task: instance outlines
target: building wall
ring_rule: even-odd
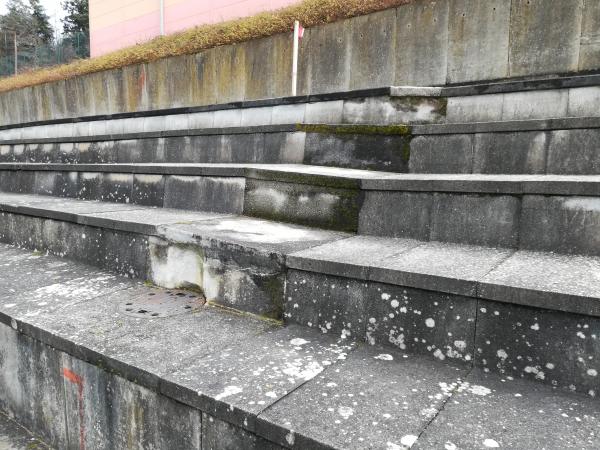
[[[89,0],[90,17],[91,57],[98,56],[127,46],[146,41],[160,34],[160,0]],[[300,0],[164,0],[165,6],[164,18],[165,22],[165,33],[167,34],[203,24],[215,23],[241,17],[249,16],[262,11],[278,9],[298,2]]]

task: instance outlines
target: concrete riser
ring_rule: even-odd
[[[277,164],[298,163],[395,172],[408,172],[410,136],[382,135],[288,132],[284,133],[259,133],[220,135],[206,135],[183,137],[151,138],[98,142],[17,144],[0,146],[0,162],[69,163],[246,163]]]
[[[166,449],[194,449],[199,450],[237,448],[262,449],[275,449],[282,448],[257,436],[135,383],[51,347],[4,324],[0,324],[0,353],[2,360],[0,367],[0,408],[29,430],[39,435],[54,448],[74,450],[93,449],[138,448],[139,444],[145,448]]]
[[[598,148],[600,141],[600,128],[589,128],[587,129],[569,129],[546,131],[517,131],[498,133],[488,133],[435,135],[424,135],[415,137],[411,142],[410,161],[410,173],[454,173],[511,174],[544,174],[589,175],[600,174],[600,152]]]
[[[597,318],[441,293],[290,269],[287,275],[284,320],[319,329],[324,333],[343,336],[374,345],[388,345],[410,353],[425,354],[455,364],[471,364],[515,378],[524,378],[542,382],[564,389],[595,395],[600,392],[600,319]]]
[[[167,288],[181,287],[200,290],[205,293],[207,299],[226,306],[264,316],[276,318],[281,317],[282,303],[285,280],[283,262],[274,257],[250,249],[210,242],[173,242],[167,238],[124,232],[61,221],[8,213],[0,213],[0,241],[29,249],[77,260],[118,274],[150,281],[155,284]]]
[[[522,195],[498,195],[370,191],[366,193],[360,215],[358,230],[359,234],[448,242],[494,247],[515,248],[539,251],[549,251],[569,254],[600,255],[600,198],[596,197]]]

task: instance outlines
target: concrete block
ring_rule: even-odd
[[[510,3],[505,0],[496,0],[474,3],[468,0],[449,0],[448,68],[447,81],[454,83],[477,80],[496,79],[505,77],[509,75],[508,64],[510,12]]]
[[[133,175],[124,173],[104,173],[102,179],[101,197],[95,200],[98,200],[120,203],[131,203],[133,184]]]
[[[245,98],[246,75],[245,74],[246,56],[244,49],[241,45],[228,45],[215,48],[215,63],[216,85],[216,103],[226,103],[240,101]]]
[[[42,249],[50,254],[73,259],[79,261],[96,266],[99,266],[102,262],[104,251],[102,230],[96,228],[84,226],[68,222],[45,219],[40,219],[41,230],[40,231],[40,243],[37,248]]]
[[[280,105],[276,105],[273,109],[271,120],[271,124],[275,125],[282,124],[293,124],[304,123],[307,103],[298,103],[300,104]]]
[[[187,137],[171,137],[165,138],[165,153],[167,161],[171,162],[184,163],[198,162],[195,157],[195,152],[192,151],[191,138],[186,136]],[[146,141],[156,141],[153,139],[149,139]]]
[[[274,62],[275,64],[274,50],[271,38],[263,38],[248,41],[240,44],[240,50],[244,55],[243,59],[245,66],[236,69],[244,71],[243,78],[245,83],[243,100],[253,100],[273,97]]]
[[[448,9],[449,1],[421,1],[401,6],[397,10],[395,73],[394,85],[427,86],[445,84],[447,67],[448,31]]]
[[[164,131],[166,126],[166,116],[155,116],[151,117],[147,117],[143,118],[143,132],[147,132]]]
[[[184,176],[168,176],[165,181],[164,207],[173,208],[238,214],[242,214],[244,203],[244,196],[245,180],[241,178],[190,177]]]
[[[547,173],[552,174],[579,175],[585,175],[600,174],[600,155],[596,150],[600,144],[600,129],[581,129],[579,130],[556,130],[549,133],[548,153],[547,162]]]
[[[410,151],[409,172],[414,173],[472,173],[474,139],[473,135],[464,134],[462,135],[440,135],[418,136],[413,139],[410,144]]]
[[[202,414],[202,450],[231,450],[243,448],[250,450],[284,450],[284,448],[234,425],[228,423],[206,414]]]
[[[591,87],[573,88],[569,89],[568,112],[567,117],[592,117],[600,115],[600,111],[598,109],[598,102],[600,102],[600,87],[596,86],[589,86]]]
[[[356,341],[363,341],[366,335],[367,313],[367,284],[362,281],[317,273],[294,270],[288,270],[286,284],[285,307],[285,320],[319,330],[323,333]]]
[[[126,145],[128,141],[102,141],[90,143],[89,153],[97,155],[98,162],[104,162],[108,163],[113,162],[120,162],[119,151],[121,145]]]
[[[270,44],[272,48],[272,54],[271,58],[272,68],[272,76],[270,88],[270,93],[271,97],[284,97],[292,94],[291,82],[292,62],[292,33],[288,32],[275,35],[270,37]],[[299,77],[301,79],[303,69],[300,62]]]
[[[289,222],[323,228],[344,231],[355,231],[358,226],[358,217],[360,206],[359,190],[345,189],[249,179],[247,179],[243,211],[245,215],[285,222]]]
[[[65,118],[67,109],[66,104],[66,93],[64,80],[60,80],[44,84],[44,88],[47,93],[50,102],[51,118],[56,119]],[[23,111],[19,121],[27,121],[27,118]],[[16,95],[20,96],[22,92],[15,91]]]
[[[79,172],[79,187],[80,189],[78,195],[79,198],[87,200],[99,200],[102,196],[102,188],[103,174],[100,172]]]
[[[140,279],[148,279],[149,269],[149,245],[147,236],[139,234],[127,233],[105,229],[102,232],[102,242],[99,254],[101,255],[100,262],[100,267],[123,276]]]
[[[502,115],[504,98],[504,94],[493,94],[489,95],[479,95],[459,97],[448,97],[446,122],[453,123],[476,122],[497,121],[502,120]]]
[[[123,134],[132,133],[140,133],[144,131],[144,122],[145,118],[141,117],[137,118],[131,118],[123,119]]]
[[[559,117],[563,117],[567,116],[569,92],[565,89],[558,90],[538,91],[509,93],[503,94],[504,98],[502,116],[502,120],[522,120],[546,118]]]
[[[351,22],[351,39],[350,64],[351,69],[349,83],[350,89],[361,89],[379,87],[392,85],[394,81],[394,72],[395,68],[393,63],[396,47],[396,10],[391,8],[379,12],[356,17]]]
[[[360,211],[359,225],[358,230],[359,234],[364,234],[380,236],[409,238],[423,240],[428,240],[430,232],[430,216],[432,205],[432,196],[428,193],[390,192],[369,191],[365,195],[364,203]]]
[[[121,69],[122,73],[122,84],[121,88],[123,93],[123,107],[125,111],[132,112],[144,110],[148,109],[148,92],[146,80],[146,64],[136,64],[134,65],[126,66]]]
[[[310,93],[322,93],[348,90],[350,86],[352,36],[351,23],[347,19],[329,24],[313,27],[310,31],[310,38],[308,42],[309,65]]]
[[[234,109],[220,110],[214,112],[214,116],[213,127],[217,128],[236,127],[240,127],[242,119],[242,110],[238,108]]]
[[[101,120],[99,121],[91,121],[89,124],[89,132],[91,136],[95,136],[106,135],[107,133],[107,129],[106,122],[105,120]]]
[[[578,65],[583,5],[583,0],[518,0],[512,2],[511,11],[511,34],[510,43],[509,72],[511,77],[550,73],[561,73],[577,71]]]
[[[263,162],[272,161],[273,163],[292,164],[302,164],[304,160],[306,134],[302,132],[296,132],[294,133],[266,133],[264,136],[264,146],[265,152],[269,157],[263,156]]]
[[[0,145],[0,161],[4,162],[8,162],[13,161],[12,149],[12,145]]]
[[[174,115],[169,115],[165,116],[165,130],[189,130],[189,116],[186,114],[176,114]]]
[[[114,69],[103,72],[105,87],[105,93],[107,101],[107,113],[111,114],[123,112],[123,103],[124,105],[122,85],[123,83],[122,78],[123,74],[121,69]]]
[[[311,124],[337,124],[342,123],[342,119],[344,106],[344,100],[337,100],[335,101],[327,101],[312,103],[307,103],[306,106],[305,117],[304,122]]]
[[[54,184],[54,190],[53,195],[59,197],[73,198],[77,198],[79,190],[79,179],[78,172],[57,172]]]
[[[549,251],[572,254],[600,255],[600,200],[594,197],[559,197],[525,196],[523,202],[521,224],[521,234],[520,247],[527,250]]]
[[[165,58],[166,66],[166,78],[168,81],[164,87],[167,91],[168,99],[168,107],[177,107],[196,106],[191,102],[193,90],[193,80],[195,81],[197,76],[196,69],[197,68],[195,55],[181,55],[172,57]]]
[[[132,203],[147,206],[152,206],[163,207],[164,193],[165,177],[162,175],[134,174],[133,178]]]
[[[237,163],[259,163],[263,162],[262,157],[265,148],[264,146],[265,138],[264,134],[254,133],[256,134],[245,134],[223,135],[221,141],[221,147],[218,153],[224,157],[230,155],[230,162]]]
[[[193,106],[205,105],[217,103],[217,84],[216,57],[217,53],[221,51],[219,47],[205,50],[194,55],[195,64],[191,74],[192,92],[190,101]]]
[[[375,124],[380,125],[406,123],[423,123],[440,122],[445,119],[446,103],[445,99],[405,97],[369,97],[371,98],[345,100],[344,102],[342,122],[356,124]]]
[[[190,136],[190,142],[188,156],[193,162],[204,163],[222,163],[231,162],[231,153],[232,149],[230,147],[226,148],[223,144],[224,139],[222,135],[201,135],[199,136]]]
[[[67,404],[66,412],[70,440],[76,448],[126,448],[134,442],[149,445],[155,448],[180,448],[200,450],[201,432],[201,416],[200,412],[115,375],[110,374],[97,367],[63,354],[63,365],[69,377],[65,377],[64,388]]]
[[[541,131],[533,131],[531,132],[499,133],[481,133],[475,135],[474,148],[473,173],[494,174],[544,174],[546,170],[546,157],[549,137],[547,132]]]
[[[147,86],[149,104],[147,109],[163,109],[169,107],[170,101],[168,94],[168,84],[170,81],[167,76],[168,67],[168,63],[166,59],[160,59],[146,63],[146,78],[145,82]]]
[[[477,318],[477,349],[475,362],[477,366],[507,376],[545,383],[558,388],[564,388],[594,396],[598,391],[598,375],[600,368],[597,357],[600,350],[600,319],[535,308],[485,301],[481,301]],[[565,347],[571,349],[568,353],[563,352]]]
[[[200,129],[209,128],[213,127],[214,123],[214,112],[202,112],[200,113],[195,113],[189,114],[188,119],[188,123],[189,129]]]
[[[516,248],[519,241],[519,224],[520,202],[519,198],[510,196],[461,195],[434,193],[431,213],[431,229],[430,240],[435,241],[450,242],[495,247]]]
[[[246,108],[242,109],[241,114],[241,126],[245,127],[252,126],[262,126],[271,124],[271,119],[273,111],[273,107],[260,107],[256,108]]]
[[[123,134],[124,132],[124,124],[126,119],[114,119],[112,120],[107,120],[106,122],[106,126],[105,133],[109,135],[114,135]]]
[[[327,134],[321,133],[307,133],[306,138],[304,163],[307,164],[374,170],[398,172],[408,172],[408,165],[410,137],[400,136]]]
[[[594,0],[584,0],[582,17],[581,32],[579,55],[579,71],[598,69],[600,67],[600,37],[598,33],[598,29],[600,25],[600,9]]]
[[[390,345],[408,353],[428,355],[441,360],[469,363],[473,358],[473,353],[476,311],[477,304],[475,299],[421,290],[370,282],[368,286],[367,321],[367,342],[372,345]]]

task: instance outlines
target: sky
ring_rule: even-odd
[[[50,18],[50,22],[53,27],[60,30],[62,28],[61,25],[60,20],[64,15],[62,5],[61,7],[62,0],[41,0],[41,2],[45,8],[47,13]],[[6,14],[6,0],[0,0],[0,14]]]

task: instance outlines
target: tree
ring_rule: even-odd
[[[89,19],[88,0],[65,0],[62,4],[66,14],[63,20],[63,30],[66,35],[72,35],[78,33],[84,33],[89,35]]]
[[[41,5],[40,0],[29,0],[33,22],[35,26],[35,30],[39,40],[44,44],[50,44],[52,40],[53,36],[53,30],[50,24],[49,18],[46,13],[45,8]]]

